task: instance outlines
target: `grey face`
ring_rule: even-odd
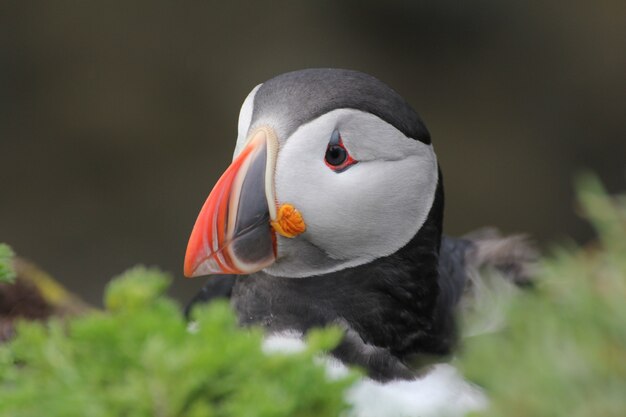
[[[291,277],[318,275],[369,262],[374,259],[393,253],[408,243],[424,223],[433,202],[438,179],[437,163],[428,132],[416,113],[397,93],[373,77],[352,70],[312,69],[281,75],[255,88],[245,101],[240,114],[238,141],[235,156],[241,150],[249,134],[261,126],[270,126],[277,134],[279,147],[274,175],[275,196],[277,204],[290,203],[302,213],[307,226],[306,232],[294,238],[277,237],[277,261],[264,270],[270,274]],[[333,170],[324,160],[329,142],[336,132],[340,133],[343,146],[357,163],[340,172]]]

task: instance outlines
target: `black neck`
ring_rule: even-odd
[[[315,277],[294,279],[275,277],[260,273],[238,279],[234,294],[234,301],[241,321],[245,324],[258,323],[277,330],[290,328],[305,331],[312,327],[323,326],[338,322],[345,322],[358,333],[366,343],[385,348],[395,355],[401,358],[420,353],[433,354],[443,354],[449,351],[454,337],[446,319],[442,320],[438,315],[436,307],[439,293],[438,280],[438,266],[444,203],[441,173],[433,205],[423,226],[410,242],[394,254],[363,265]]]

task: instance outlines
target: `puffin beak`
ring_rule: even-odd
[[[276,258],[276,237],[270,221],[276,218],[276,205],[274,191],[274,172],[278,147],[278,143],[274,130],[266,126],[257,129],[251,134],[245,147],[219,179],[200,211],[188,243],[184,264],[184,276],[191,277],[212,274],[249,274],[260,270],[272,264]]]

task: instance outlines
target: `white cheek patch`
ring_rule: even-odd
[[[307,232],[295,239],[305,239],[320,249],[332,260],[341,262],[329,262],[325,265],[309,265],[306,272],[300,262],[292,271],[286,263],[299,255],[295,251],[302,246],[285,239],[280,239],[279,256],[286,255],[284,260],[277,260],[282,275],[303,276],[324,273],[369,262],[374,259],[392,254],[408,243],[424,223],[433,204],[438,178],[437,159],[431,146],[405,136],[392,126],[372,114],[350,109],[340,109],[328,113],[301,127],[286,141],[279,154],[276,169],[276,196],[280,203],[290,203],[300,210],[307,225]],[[360,162],[341,173],[335,173],[324,164],[324,155],[329,139],[335,127],[339,129],[347,149]]]
[[[238,133],[236,145],[234,152],[233,159],[234,160],[243,148],[247,140],[247,136],[250,126],[254,108],[254,99],[258,90],[262,84],[259,84],[249,93],[243,103],[239,114],[238,125]]]

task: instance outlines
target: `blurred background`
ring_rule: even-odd
[[[43,1],[0,1],[0,240],[11,244],[18,253],[33,260],[91,303],[99,304],[107,279],[135,264],[157,265],[175,274],[173,295],[185,301],[202,286],[204,279],[183,280],[182,263],[187,240],[200,207],[232,156],[239,107],[252,87],[278,73],[309,67],[344,67],[371,73],[391,85],[413,105],[429,127],[444,174],[446,189],[446,233],[459,235],[488,224],[508,232],[530,233],[542,247],[571,240],[583,242],[591,237],[591,230],[576,214],[573,189],[575,174],[587,169],[597,173],[612,192],[626,189],[626,1],[526,1],[479,0],[463,2],[447,0],[433,2],[396,0],[175,2],[149,0]]]

